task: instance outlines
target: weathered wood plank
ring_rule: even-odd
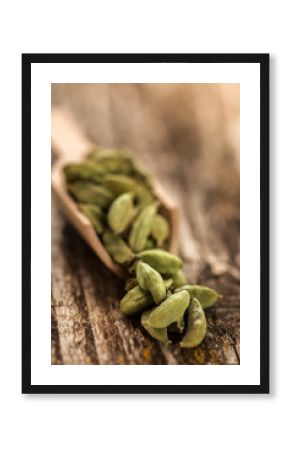
[[[52,355],[52,362],[57,364],[61,363],[66,364],[93,364],[97,363],[96,353],[92,335],[91,326],[88,317],[86,305],[84,299],[84,293],[81,280],[76,271],[75,262],[70,256],[70,246],[74,243],[68,238],[63,238],[67,231],[65,223],[62,216],[54,205],[52,211],[52,316],[52,336],[54,344]]]
[[[52,91],[53,104],[60,103],[70,109],[91,139],[98,144],[110,146],[128,146],[136,152],[138,159],[144,163],[150,172],[158,176],[164,186],[178,201],[182,216],[182,224],[180,248],[189,280],[206,284],[217,288],[225,296],[215,307],[207,311],[208,327],[206,339],[200,347],[194,350],[179,348],[176,344],[166,347],[151,339],[140,326],[138,319],[127,319],[120,314],[118,304],[123,292],[123,285],[101,263],[72,228],[67,224],[53,199],[52,234],[52,364],[239,364],[239,136],[239,94],[237,86],[198,85],[54,85]]]

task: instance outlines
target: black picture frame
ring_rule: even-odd
[[[92,394],[162,394],[248,394],[269,393],[269,58],[269,54],[228,54],[223,54],[22,54],[22,61],[22,393],[47,394],[61,393]],[[31,380],[31,66],[34,63],[164,63],[258,63],[260,67],[260,250],[260,384],[254,385],[125,385],[32,385]]]

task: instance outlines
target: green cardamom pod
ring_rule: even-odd
[[[151,294],[154,300],[157,305],[161,303],[166,297],[166,291],[163,280],[160,274],[155,270],[147,264],[142,262],[138,262],[136,270],[136,277],[139,284],[142,289],[146,291],[150,291]]]
[[[114,198],[114,194],[105,187],[81,181],[77,181],[72,183],[68,183],[67,187],[70,194],[78,201],[84,203],[89,203],[94,204],[102,208],[107,208]]]
[[[161,247],[164,243],[168,237],[169,235],[170,230],[168,221],[162,215],[158,214],[156,214],[153,220],[152,225],[151,233],[156,242],[158,247]]]
[[[180,343],[180,346],[186,348],[190,348],[198,346],[203,340],[205,336],[206,332],[206,320],[204,312],[202,306],[196,298],[192,298],[188,310],[188,321],[187,330],[183,338]]]
[[[149,205],[142,208],[136,219],[133,222],[129,236],[129,244],[131,248],[134,252],[139,252],[144,249],[148,237],[151,231],[152,221],[157,209],[157,202]]]
[[[182,262],[180,258],[166,251],[159,249],[154,249],[150,250],[145,250],[137,254],[137,258],[148,264],[160,273],[167,274],[175,274],[180,270],[182,266]]]
[[[181,268],[178,272],[172,275],[173,280],[173,284],[175,288],[179,288],[181,286],[186,284],[187,282],[187,281],[186,277],[182,269]]]
[[[104,186],[116,195],[120,195],[127,192],[133,192],[135,191],[137,182],[134,178],[124,175],[120,174],[106,174],[103,178],[103,182]]]
[[[222,295],[219,294],[213,289],[205,286],[193,284],[187,284],[182,286],[175,290],[175,292],[177,292],[181,290],[186,290],[189,294],[191,298],[196,298],[200,303],[203,308],[204,309],[208,308],[214,305],[219,298],[222,298]]]
[[[122,313],[128,316],[135,315],[140,313],[152,306],[155,303],[149,293],[144,291],[138,286],[137,286],[127,292],[125,296],[121,299],[120,304],[120,309]]]
[[[96,205],[88,204],[80,204],[79,206],[82,213],[89,219],[97,233],[100,234],[103,232],[104,214],[100,207]]]
[[[86,158],[87,160],[98,164],[98,166],[102,168],[102,173],[114,173],[119,174],[132,175],[139,181],[146,185],[150,186],[150,178],[137,161],[134,160],[132,155],[129,151],[122,149],[110,149],[101,147],[97,147],[92,150],[88,153]],[[151,198],[150,203],[152,200],[152,193]]]
[[[154,338],[164,343],[169,344],[170,342],[167,335],[167,331],[166,327],[164,328],[154,328],[150,326],[149,321],[149,317],[152,310],[148,310],[148,311],[143,312],[141,318],[141,323],[142,325],[149,334]]]
[[[141,208],[148,205],[154,201],[154,197],[152,193],[148,188],[147,186],[146,186],[142,183],[137,183],[135,187],[134,186],[134,191],[136,195],[138,202],[138,206],[142,207]]]
[[[132,171],[135,166],[132,156],[130,152],[124,149],[120,149],[108,148],[98,146],[89,151],[86,156],[86,160],[92,161],[96,163],[103,162],[107,172],[114,172],[119,173],[120,166],[115,167],[115,163],[119,164],[120,160],[124,164],[123,168],[127,171]]]
[[[134,167],[132,161],[132,159],[123,155],[118,155],[120,156],[105,156],[99,160],[97,159],[95,163],[103,173],[104,174],[108,173],[115,174],[131,175],[133,173]]]
[[[171,295],[152,311],[150,315],[148,320],[151,327],[156,328],[163,328],[168,326],[172,323],[180,321],[189,305],[190,298],[188,292],[184,290],[177,293]]]
[[[106,248],[108,252],[112,257],[114,261],[120,264],[129,264],[134,258],[134,254],[121,237],[113,233],[106,231],[103,235],[103,241]]]
[[[135,214],[135,210],[133,201],[134,195],[133,193],[125,193],[116,198],[112,203],[108,212],[108,223],[113,232],[117,234],[124,232],[132,220]]]
[[[89,162],[83,162],[81,163],[74,163],[66,165],[63,170],[65,177],[67,182],[80,181],[87,181],[100,182],[102,177],[101,178],[101,173],[98,169],[93,163]]]

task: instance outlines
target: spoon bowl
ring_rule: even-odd
[[[70,163],[79,162],[84,158],[88,151],[92,149],[94,145],[85,135],[72,118],[67,111],[59,108],[52,108],[52,117],[51,140],[53,150],[55,151],[58,157],[52,169],[52,188],[67,218],[109,270],[116,274],[120,278],[124,278],[128,275],[125,270],[114,262],[88,219],[78,208],[77,205],[67,192],[63,170],[64,166]],[[169,251],[176,254],[178,250],[178,240],[179,218],[177,205],[172,200],[163,190],[160,184],[154,179],[152,185],[153,193],[159,201],[170,223],[171,230],[168,247]]]

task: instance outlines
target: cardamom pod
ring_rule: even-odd
[[[135,191],[137,182],[134,178],[124,175],[120,174],[106,174],[103,178],[103,182],[104,186],[116,195],[120,195],[127,192],[133,192]]]
[[[71,182],[67,184],[68,191],[77,201],[85,203],[89,203],[94,204],[102,208],[107,208],[114,198],[114,194],[105,187],[86,182],[81,181],[77,181],[72,183]]]
[[[131,248],[134,252],[139,252],[145,248],[146,242],[151,230],[152,222],[154,216],[156,212],[157,206],[157,202],[149,205],[142,208],[136,219],[134,220],[129,236],[129,244]]]
[[[134,165],[131,157],[122,153],[121,151],[117,151],[113,154],[107,151],[105,155],[103,152],[103,156],[95,154],[95,155],[91,154],[87,156],[90,161],[94,161],[94,164],[97,166],[101,173],[105,174],[107,173],[116,174],[131,175],[134,170]]]
[[[160,273],[167,274],[173,274],[177,273],[182,266],[182,262],[180,258],[166,251],[159,249],[153,249],[151,250],[145,250],[137,254],[136,257],[144,262],[148,264]]]
[[[128,316],[138,314],[142,312],[152,306],[155,303],[149,293],[144,291],[138,286],[137,286],[127,292],[125,296],[121,299],[120,304],[120,309],[122,313]]]
[[[173,283],[174,287],[177,288],[181,286],[186,284],[187,282],[186,276],[185,275],[182,269],[180,269],[177,273],[172,275]]]
[[[142,325],[149,334],[154,338],[162,342],[167,344],[171,341],[168,339],[166,326],[165,328],[154,328],[150,326],[149,321],[149,317],[152,311],[153,310],[150,310],[143,312],[141,318],[141,323]]]
[[[180,321],[189,305],[190,298],[188,292],[184,290],[177,293],[171,295],[152,311],[148,319],[150,326],[154,328],[163,328],[168,326],[172,323]]]
[[[183,338],[180,343],[180,346],[185,348],[190,348],[198,346],[203,340],[205,336],[206,332],[206,320],[204,312],[202,306],[196,298],[192,298],[188,310],[188,321],[187,330]]]
[[[98,166],[102,168],[102,173],[114,173],[119,174],[132,175],[139,181],[146,185],[150,186],[150,177],[143,169],[138,162],[134,160],[132,154],[128,151],[124,149],[110,149],[102,147],[97,147],[92,150],[87,154],[86,158],[87,160],[98,164]],[[152,194],[151,197],[150,203],[152,200]]]
[[[107,220],[109,225],[113,232],[117,234],[122,233],[128,226],[132,220],[135,214],[135,210],[133,201],[134,195],[133,193],[125,193],[116,198],[112,203],[108,212]]]
[[[96,205],[88,204],[80,204],[79,206],[82,213],[89,219],[97,233],[100,234],[103,232],[104,214],[100,207]]]
[[[66,165],[63,170],[65,177],[67,182],[80,181],[86,181],[101,182],[101,173],[98,169],[93,163],[89,162],[83,162],[81,163],[74,163]]]
[[[156,242],[158,247],[161,247],[164,243],[168,237],[169,235],[170,230],[168,221],[162,215],[158,214],[156,214],[153,220],[152,225],[151,233]]]
[[[134,258],[134,254],[121,237],[113,233],[106,231],[103,235],[103,241],[106,248],[108,252],[112,257],[114,261],[120,264],[127,264],[131,262]]]
[[[138,206],[143,207],[148,205],[153,202],[154,198],[153,194],[152,193],[148,188],[148,187],[144,185],[145,184],[138,182],[140,183],[137,183],[134,189],[138,202]]]
[[[142,262],[138,262],[136,270],[136,277],[139,284],[142,289],[146,291],[150,291],[151,294],[154,300],[157,305],[161,303],[166,297],[166,291],[163,280],[161,276],[157,271],[152,268],[147,264]]]
[[[186,290],[189,294],[191,298],[191,299],[195,297],[200,303],[203,308],[204,309],[208,308],[214,305],[219,298],[222,298],[222,295],[219,294],[213,289],[205,286],[193,284],[187,284],[182,286],[175,290],[175,292],[179,292],[181,290]]]

